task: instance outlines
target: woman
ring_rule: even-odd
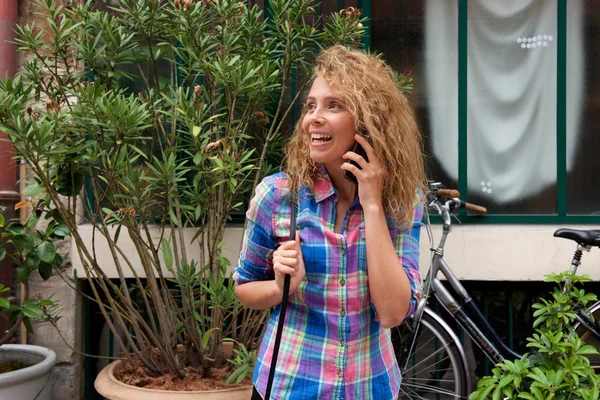
[[[273,399],[396,399],[401,380],[388,329],[399,324],[414,311],[421,294],[421,280],[418,270],[418,250],[422,208],[418,194],[423,192],[424,177],[419,130],[407,101],[395,84],[392,70],[377,57],[335,46],[324,51],[317,58],[313,81],[303,112],[286,152],[286,171],[265,178],[258,187],[247,214],[248,224],[238,266],[235,273],[236,293],[243,304],[249,308],[266,309],[281,304],[285,273],[292,275],[287,313],[272,391]],[[270,317],[254,372],[255,398],[261,399],[266,389],[280,307]],[[298,201],[297,225],[299,233],[290,239],[290,201]],[[365,149],[366,158],[353,151],[357,142]],[[355,174],[358,185],[345,178],[344,172]]]

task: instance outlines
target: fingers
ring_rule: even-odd
[[[280,248],[273,253],[273,267],[275,271],[279,274],[283,275],[287,274],[294,275],[298,269],[299,261],[299,251],[292,248],[286,248],[294,245],[294,241],[290,241],[279,247]]]
[[[297,230],[295,240],[291,240],[283,243],[273,254],[273,267],[276,273],[283,275],[287,274],[294,275],[298,269],[302,257],[299,232]]]
[[[354,137],[357,142],[362,146],[366,153],[370,161],[371,162],[377,160],[374,150],[372,146],[369,142],[365,136],[359,134],[355,134]]]
[[[351,151],[349,151],[343,155],[343,159],[350,160],[354,161],[359,164],[362,169],[365,169],[369,164],[362,156],[358,154]],[[353,165],[348,162],[344,164],[346,164]],[[353,171],[351,170],[351,172],[355,172]]]
[[[365,168],[361,169],[352,164],[348,162],[346,162],[341,165],[341,169],[344,170],[348,171],[352,173],[358,178],[359,174],[363,172]]]

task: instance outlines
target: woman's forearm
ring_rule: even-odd
[[[262,310],[274,307],[281,303],[283,294],[274,280],[270,280],[266,281],[260,281],[248,282],[240,285],[236,284],[235,289],[236,294],[244,306],[248,308]]]
[[[389,233],[383,207],[364,208],[368,272],[369,292],[383,327],[390,328],[400,324],[405,317],[410,305],[411,287],[406,273],[399,259]]]

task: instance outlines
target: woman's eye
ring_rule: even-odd
[[[330,104],[330,108],[333,108],[338,109],[343,107],[338,103],[337,103],[334,102]]]
[[[308,103],[306,106],[308,110],[313,110],[315,107],[316,106],[312,103]]]

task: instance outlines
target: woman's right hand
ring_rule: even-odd
[[[295,240],[284,242],[273,254],[273,267],[275,274],[275,280],[279,290],[283,293],[285,275],[291,275],[289,295],[293,294],[297,289],[302,281],[305,277],[306,273],[300,243],[299,233],[297,231]]]

